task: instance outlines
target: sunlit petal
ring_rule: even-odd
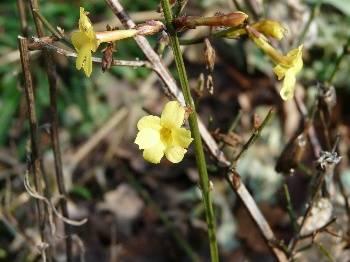
[[[172,131],[173,141],[174,145],[180,146],[186,149],[193,140],[191,137],[191,132],[188,130],[184,128],[174,128]]]
[[[292,50],[287,54],[283,60],[283,64],[279,64],[274,67],[274,72],[277,76],[279,80],[284,79],[282,87],[280,94],[283,100],[287,100],[293,98],[295,87],[296,80],[296,76],[301,70],[303,66],[302,55],[302,50],[303,46],[302,45]]]
[[[166,104],[166,105],[162,113],[161,118],[161,124],[166,127],[168,128],[181,127],[181,124],[182,126],[184,120],[185,110],[177,101],[171,101]]]
[[[159,132],[153,129],[149,128],[145,128],[138,132],[138,133],[136,138],[134,142],[138,145],[139,145],[139,149],[148,149],[156,145],[156,144],[160,144],[160,136]]]
[[[289,69],[287,68],[286,68],[280,65],[276,65],[278,66],[275,66],[273,70],[276,75],[278,79],[279,80],[283,79],[285,75],[287,70]]]
[[[76,68],[79,70],[83,67],[86,62],[87,57],[90,56],[91,56],[91,52],[89,48],[86,46],[84,47],[78,51],[78,54],[76,62]]]
[[[178,163],[183,160],[185,153],[188,151],[180,146],[173,146],[168,148],[167,148],[165,152],[165,155],[168,160],[173,163]]]
[[[86,56],[86,57],[83,67],[85,73],[87,77],[91,77],[90,76],[92,72],[92,56],[90,50],[89,52]]]
[[[89,42],[89,40],[85,33],[84,33],[80,31],[76,31],[71,34],[71,40],[73,45],[77,51],[80,49]]]
[[[145,128],[149,128],[157,130],[160,130],[161,128],[160,118],[158,116],[148,115],[150,116],[145,116],[140,119],[137,124],[138,131],[139,130],[141,130]]]
[[[82,31],[86,32],[92,29],[92,25],[90,20],[87,15],[87,11],[86,13],[83,7],[80,7],[80,11],[79,26],[79,30]]]
[[[295,86],[296,80],[296,78],[293,70],[289,70],[285,75],[285,76],[280,94],[283,100],[288,100],[292,98],[293,98]]]
[[[164,152],[165,146],[161,143],[157,143],[157,144],[150,148],[144,150],[143,155],[144,159],[152,163],[156,164],[160,163],[161,158],[164,156]]]

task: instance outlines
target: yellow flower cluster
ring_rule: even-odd
[[[269,36],[280,40],[283,38],[285,30],[280,23],[270,20],[265,20],[255,24],[251,27],[247,27],[247,31],[250,38],[254,41],[256,45],[264,51],[271,59],[276,65],[273,70],[277,76],[278,80],[283,80],[282,88],[280,94],[283,100],[288,100],[293,98],[296,81],[296,76],[301,70],[303,66],[302,53],[303,45],[291,50],[285,55],[282,54],[272,46],[269,43],[265,36]]]
[[[137,127],[139,131],[135,140],[135,142],[143,152],[144,159],[152,163],[160,163],[160,161],[164,155],[171,163],[177,163],[181,161],[187,151],[186,150],[192,141],[191,135],[190,131],[182,127],[185,115],[185,109],[176,101],[169,101],[166,105],[160,117],[151,115],[143,117],[138,121]]]

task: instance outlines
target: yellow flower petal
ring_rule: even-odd
[[[150,116],[145,116],[140,119],[137,124],[138,131],[139,130],[141,130],[145,128],[149,128],[157,130],[160,130],[161,128],[160,118],[158,116],[148,115]]]
[[[194,140],[191,137],[191,131],[184,128],[176,128],[172,130],[172,134],[173,140],[174,145],[180,146],[184,148],[188,148],[189,144]]]
[[[85,12],[85,11],[83,7],[80,7],[80,11],[79,26],[79,30],[85,32],[89,32],[93,31],[93,28],[90,20],[87,15],[89,13]]]
[[[91,58],[91,53],[90,49],[86,46],[82,48],[78,51],[78,54],[76,62],[76,67],[79,71],[86,63],[87,57],[90,56]]]
[[[180,146],[172,146],[174,147],[167,148],[165,152],[165,155],[168,160],[173,163],[178,163],[183,160],[185,153],[188,151]]]
[[[180,128],[184,121],[185,109],[176,101],[171,101],[166,104],[164,109],[161,115],[161,124],[166,127],[171,129],[177,127]]]
[[[144,150],[143,155],[144,159],[152,163],[156,164],[160,163],[161,158],[164,156],[164,152],[165,146],[161,143],[157,143],[157,144],[150,148]]]
[[[293,98],[295,86],[296,80],[295,74],[292,70],[288,70],[285,76],[280,94],[283,100],[288,100],[292,98]]]
[[[267,19],[258,22],[252,25],[253,28],[267,36],[269,36],[277,39],[280,40],[283,38],[286,31],[286,29],[277,21]]]
[[[91,77],[90,76],[92,72],[92,56],[90,50],[89,53],[86,55],[85,60],[83,66],[84,71],[87,77]]]
[[[302,50],[303,46],[302,45],[292,50],[283,58],[283,63],[279,64],[274,68],[274,72],[277,76],[279,80],[284,79],[282,87],[280,94],[283,100],[287,100],[292,98],[294,94],[295,85],[296,81],[296,76],[301,70],[303,66],[302,55]]]
[[[275,66],[273,70],[276,75],[278,79],[279,80],[283,79],[285,75],[287,70],[289,69],[280,65],[276,65],[278,66]]]
[[[161,143],[160,140],[160,136],[159,132],[153,129],[149,128],[144,128],[138,133],[136,138],[134,142],[138,145],[139,145],[139,149],[148,149],[156,145]]]
[[[86,35],[86,34],[80,31],[76,31],[71,34],[71,40],[73,45],[78,52],[84,45],[89,42],[89,38]]]

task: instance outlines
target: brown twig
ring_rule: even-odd
[[[336,217],[332,218],[330,221],[329,220],[326,224],[310,233],[299,236],[299,239],[303,239],[311,237],[313,237],[313,238],[318,234],[322,232],[327,231],[329,226],[335,222],[336,222]]]
[[[289,249],[291,254],[293,254],[299,240],[304,227],[310,215],[315,203],[320,195],[322,186],[325,180],[328,179],[328,180],[332,178],[334,174],[334,169],[336,164],[338,164],[341,158],[337,156],[336,150],[339,142],[339,136],[334,144],[331,152],[322,152],[321,155],[317,161],[318,163],[318,167],[319,171],[316,177],[316,182],[314,185],[311,195],[307,208],[303,217],[297,234],[291,241],[289,245]]]
[[[304,216],[303,214],[302,220],[300,224],[299,229],[295,237],[291,241],[289,247],[290,245],[290,251],[292,255],[300,238],[301,234],[301,233],[305,225],[307,220],[309,217],[314,206],[314,204],[318,197],[319,192],[325,179],[326,172],[321,172],[316,176],[318,177],[317,182],[315,185],[315,190],[313,190],[313,193],[310,199],[306,210]]]
[[[65,197],[66,193],[62,168],[62,162],[59,139],[58,130],[58,123],[57,100],[57,87],[56,74],[52,60],[52,57],[50,53],[44,50],[44,56],[46,71],[48,77],[50,97],[50,133],[51,143],[54,155],[55,170],[58,189],[59,193]],[[38,37],[44,37],[44,33],[43,26],[40,20],[35,14],[35,11],[39,11],[39,4],[37,0],[31,0],[30,4],[35,24]],[[71,228],[69,224],[63,223],[66,236],[66,258],[68,262],[72,262],[72,245]],[[63,216],[69,218],[66,199],[62,199],[60,203]]]
[[[266,220],[257,206],[254,200],[241,180],[238,187],[233,185],[231,179],[232,173],[231,171],[226,174],[232,188],[237,194],[244,204],[261,232],[278,261],[287,261],[287,258],[284,252],[279,249],[275,244],[278,242]],[[136,35],[135,40],[153,66],[155,71],[165,84],[165,92],[169,93],[184,105],[184,101],[183,96],[175,81],[167,69],[163,64],[159,56],[152,48],[145,37]],[[204,141],[209,151],[215,158],[222,167],[229,167],[230,163],[200,119],[198,119],[199,130]],[[105,0],[115,14],[126,28],[134,28],[135,24],[124,10],[122,6],[118,0]]]
[[[307,133],[309,139],[312,146],[313,152],[315,157],[318,158],[320,155],[321,150],[322,152],[322,146],[321,148],[320,142],[316,134],[315,128],[314,127],[313,122],[317,107],[319,106],[315,105],[314,106],[313,111],[310,117],[308,114],[308,112],[306,107],[303,101],[296,96],[295,95],[294,100],[295,102],[298,110],[302,116],[304,120],[305,126],[305,130]]]
[[[33,42],[30,43],[29,48],[31,50],[45,50],[59,54],[68,57],[76,58],[78,56],[76,52],[74,52],[64,49],[52,44],[51,39],[45,38],[33,38]],[[153,69],[153,68],[152,64],[147,61],[142,61],[138,60],[134,61],[126,60],[119,60],[113,59],[112,66],[118,66],[139,67],[143,67]],[[94,57],[92,57],[92,61],[96,63],[102,63],[102,58]]]
[[[17,8],[19,13],[20,21],[21,30],[22,36],[27,37],[28,37],[28,26],[26,10],[26,6],[24,0],[17,0]]]
[[[35,101],[33,85],[32,78],[30,71],[29,53],[28,46],[28,42],[26,38],[20,37],[18,39],[23,75],[24,73],[24,80],[25,84],[24,86],[28,111],[29,124],[31,141],[31,146],[29,164],[29,169],[33,173],[35,189],[42,195],[43,190],[41,184],[40,175],[41,177],[40,153],[38,139],[38,126],[36,113],[35,108]],[[36,200],[37,205],[39,226],[41,237],[42,242],[46,244],[45,227],[45,210],[43,204]],[[44,256],[46,255],[44,252]]]

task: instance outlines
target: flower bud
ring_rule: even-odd
[[[145,23],[140,25],[137,27],[138,35],[153,35],[163,30],[164,29],[164,25],[162,22],[153,20],[149,20],[151,21],[146,21]]]
[[[286,30],[278,21],[270,20],[266,19],[258,22],[252,25],[252,27],[258,31],[266,36],[272,37],[276,39],[281,40],[283,37],[286,31]]]

